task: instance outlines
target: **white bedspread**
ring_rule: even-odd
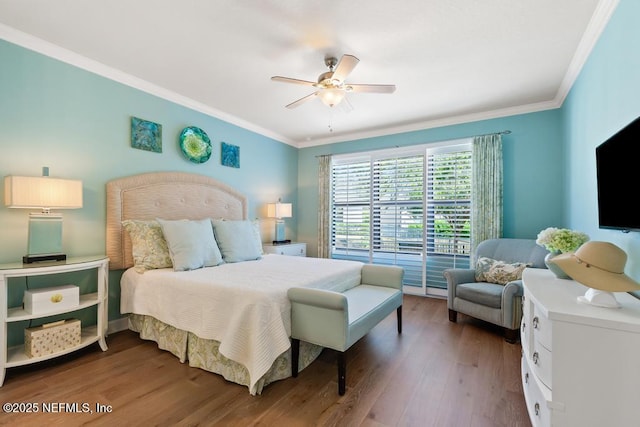
[[[286,294],[288,288],[295,286],[313,287],[341,291],[348,289],[360,283],[361,262],[274,255],[265,255],[261,260],[227,264],[185,272],[175,272],[171,269],[150,270],[141,275],[130,268],[123,275],[121,281],[121,312],[148,315],[177,328],[189,331],[202,338],[216,340],[221,343],[219,349],[224,356],[245,366],[250,374],[250,394],[255,394],[256,383],[268,370],[276,358],[290,347],[290,304]]]

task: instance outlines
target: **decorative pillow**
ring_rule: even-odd
[[[475,275],[476,281],[494,283],[504,285],[512,281],[521,279],[523,270],[531,265],[529,264],[520,262],[512,263],[508,263],[485,257],[480,257],[477,262],[476,266]]]
[[[218,220],[213,219],[212,222],[216,239],[225,262],[229,263],[260,259],[262,256],[262,248],[261,241],[256,236],[256,228],[251,221],[243,220],[238,221]]]
[[[213,233],[213,229],[209,220],[168,220],[156,219],[161,227],[168,245],[174,271],[181,271],[192,270],[204,267],[216,266],[224,262]]]
[[[257,220],[253,220],[255,221],[251,221],[252,227],[253,225],[254,237],[255,241],[260,250],[260,254],[263,255],[264,253],[262,243],[262,238],[260,228],[260,222]]]
[[[142,273],[147,270],[172,267],[172,263],[168,247],[159,223],[154,220],[147,221],[139,220],[126,220],[121,223],[125,229],[129,234],[132,242],[132,254],[134,262],[134,268],[137,272]]]

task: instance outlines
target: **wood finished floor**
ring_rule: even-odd
[[[74,426],[78,425],[107,426],[254,426],[530,426],[520,382],[520,345],[507,344],[495,327],[460,314],[456,325],[448,321],[446,301],[405,295],[403,309],[403,334],[397,335],[395,313],[387,318],[347,352],[347,392],[342,398],[337,392],[337,371],[334,352],[327,350],[295,379],[291,378],[271,384],[258,396],[250,396],[247,388],[227,382],[220,376],[183,364],[167,352],[158,349],[155,343],[143,341],[130,330],[108,336],[109,351],[101,352],[97,344],[67,356],[35,365],[8,369],[4,384],[0,391],[0,402],[38,403],[42,412],[43,403],[88,403],[93,413],[0,414],[0,425],[25,426]],[[111,413],[95,413],[95,404],[111,405]]]

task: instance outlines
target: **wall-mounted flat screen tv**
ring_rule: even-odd
[[[598,203],[599,227],[605,229],[615,229],[625,231],[640,231],[640,210],[637,206],[638,198],[640,191],[640,116],[596,148],[596,156]]]

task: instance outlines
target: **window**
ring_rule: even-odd
[[[387,150],[354,155],[334,156],[332,163],[332,257],[380,264],[399,265],[405,267],[405,286],[445,288],[446,284],[442,275],[443,268],[468,266],[469,247],[471,144],[458,142],[444,146],[423,146],[406,149]]]
[[[461,147],[457,146],[435,148],[427,151],[428,167],[426,179],[427,183],[427,195],[426,199],[427,213],[427,245],[426,250],[429,285],[438,288],[446,288],[446,281],[442,274],[446,268],[465,268],[469,267],[470,245],[471,198],[471,145]]]

